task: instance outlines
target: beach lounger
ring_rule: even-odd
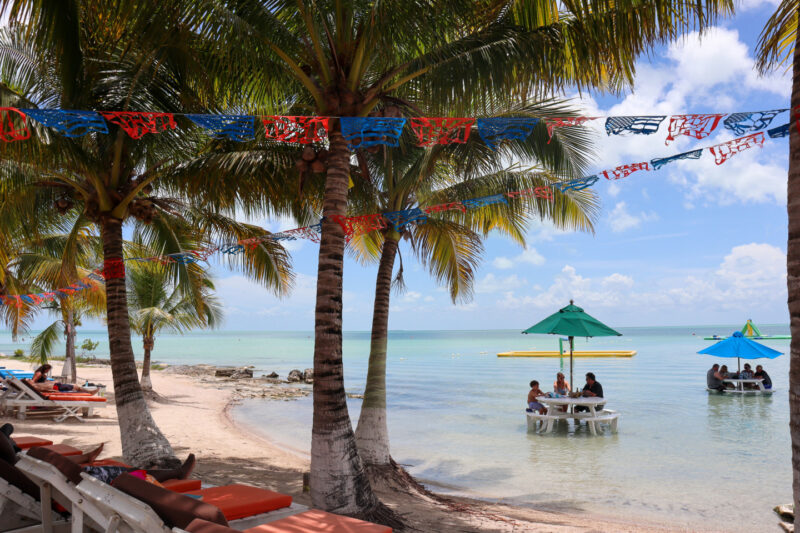
[[[310,533],[314,532],[337,533],[392,533],[391,528],[351,518],[315,510],[304,510],[288,516],[270,513],[261,524],[251,527],[244,526],[241,520],[226,523],[225,516],[218,514],[219,509],[205,501],[192,500],[182,495],[169,495],[139,479],[130,477],[119,484],[115,481],[114,486],[109,486],[83,473],[84,481],[77,486],[78,492],[104,510],[119,517],[119,524],[130,527],[131,533],[235,533],[243,531],[247,533]],[[151,493],[147,503],[117,489],[116,485],[126,485],[126,489],[135,492],[139,490]]]
[[[316,533],[320,532],[329,533],[393,533],[390,527],[372,523],[357,519],[317,510],[310,510],[289,517],[244,530],[243,533]],[[194,519],[183,531],[190,533],[239,533],[237,530],[200,519]],[[175,528],[173,533],[181,531]]]
[[[41,493],[39,487],[13,465],[0,459],[0,532],[29,533],[45,533],[49,531],[67,533],[70,528],[69,517],[67,513],[62,513],[52,509],[47,510],[45,523],[42,522],[42,512]]]
[[[93,409],[105,407],[107,403],[106,398],[82,393],[42,393],[35,387],[13,376],[4,379],[8,389],[0,399],[0,409],[5,412],[16,410],[18,419],[25,419],[27,408],[34,407],[57,409],[60,413],[53,419],[58,423],[70,417],[74,417],[85,422],[80,416],[81,412],[86,417],[91,417]]]
[[[0,378],[5,379],[11,377],[15,377],[19,379],[29,379],[33,378],[34,374],[33,372],[25,371],[10,369],[0,369]]]
[[[33,447],[50,445],[55,444],[50,440],[41,438],[33,436],[17,436],[11,438],[14,443],[19,449],[25,450]]]
[[[39,485],[52,487],[54,496],[67,501],[67,505],[56,500],[71,511],[73,523],[89,520],[104,527],[120,522],[127,512],[141,519],[142,506],[156,513],[151,507],[155,506],[159,510],[176,508],[180,516],[188,516],[189,520],[174,523],[188,524],[196,515],[185,515],[200,504],[205,513],[197,516],[228,524],[226,513],[232,517],[230,524],[240,530],[307,510],[307,508],[291,502],[291,497],[255,487],[240,485],[226,491],[226,487],[196,491],[200,497],[213,499],[215,505],[154,485],[129,474],[123,474],[115,480],[113,486],[102,482],[82,472],[81,467],[56,454],[40,449],[34,449],[19,458],[18,467]],[[164,529],[141,529],[120,527],[119,531],[160,531]]]

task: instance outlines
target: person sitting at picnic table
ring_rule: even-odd
[[[596,397],[603,398],[603,389],[601,384],[596,381],[595,375],[591,372],[586,374],[586,384],[583,389],[581,395],[584,397]],[[588,406],[576,406],[574,410],[578,412],[583,411],[589,411]]]
[[[707,371],[707,388],[711,390],[724,391],[725,387],[723,380],[724,378],[721,377],[719,364],[715,364]]]
[[[48,383],[47,378],[48,373],[52,370],[52,366],[49,364],[44,364],[37,368],[32,379],[31,380],[36,388],[41,391],[49,391],[56,390],[59,392],[81,392],[86,393],[95,394],[99,391],[97,389],[92,391],[81,387],[80,386],[58,382]]]
[[[555,393],[565,396],[569,394],[570,390],[570,384],[565,379],[565,375],[561,372],[557,373],[556,381],[554,382],[553,389]]]
[[[722,365],[719,371],[719,379],[725,380],[726,379],[736,379],[738,374],[728,372],[728,368],[727,365]],[[733,385],[729,383],[725,383],[725,388],[733,388]]]
[[[766,389],[772,389],[772,384],[771,379],[767,372],[763,369],[762,365],[757,365],[756,370],[754,374],[754,378],[762,380],[762,386]]]
[[[739,379],[753,379],[753,375],[754,375],[752,368],[750,364],[746,363],[744,366],[744,368],[739,375]]]
[[[527,399],[528,405],[528,409],[531,411],[537,411],[541,414],[547,414],[547,408],[542,404],[537,401],[537,397],[541,396],[545,396],[545,394],[539,387],[539,382],[535,380],[530,382],[531,391],[530,389]]]

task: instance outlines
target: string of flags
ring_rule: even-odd
[[[321,238],[321,230],[322,220],[317,224],[285,231],[253,237],[209,247],[152,257],[132,257],[124,259],[106,259],[102,267],[98,267],[77,283],[52,291],[19,295],[0,295],[0,305],[13,305],[20,308],[26,305],[36,305],[71,295],[83,290],[97,288],[96,282],[104,282],[109,279],[125,279],[125,262],[154,262],[162,264],[191,264],[200,261],[207,261],[212,254],[218,253],[230,255],[237,255],[246,251],[253,251],[266,241],[270,240],[274,241],[306,239],[319,243]],[[423,208],[418,207],[399,211],[357,216],[336,216],[330,217],[341,226],[348,241],[358,235],[391,227],[402,233],[409,224],[424,224],[428,219],[428,215],[452,210],[464,212],[495,204],[509,204],[508,199],[531,197],[554,201],[554,193],[551,187],[540,186],[523,190],[439,204]]]
[[[596,184],[602,176],[608,180],[623,179],[638,171],[656,171],[673,162],[699,159],[707,149],[719,166],[737,154],[754,147],[762,147],[767,137],[774,139],[788,137],[791,122],[767,130],[775,117],[789,109],[779,109],[769,111],[695,115],[675,115],[670,117],[665,145],[684,135],[697,139],[707,138],[719,125],[741,136],[732,140],[666,157],[620,166],[588,176],[554,183],[548,186],[378,214],[332,217],[343,229],[346,239],[390,227],[399,232],[404,232],[409,224],[426,224],[429,215],[453,210],[463,212],[496,204],[508,204],[508,199],[531,197],[554,201],[554,192],[581,191]],[[176,128],[175,114],[163,113],[66,111],[62,110],[37,110],[0,107],[0,141],[11,142],[29,139],[28,117],[69,137],[78,137],[91,133],[109,133],[106,121],[119,125],[132,139]],[[321,222],[313,225],[245,239],[216,246],[153,257],[139,257],[109,260],[76,283],[51,291],[19,295],[0,295],[0,305],[37,305],[96,287],[105,280],[125,277],[124,263],[128,261],[189,264],[207,260],[214,253],[233,255],[254,250],[266,241],[307,239],[319,243],[321,235]],[[410,127],[420,145],[466,143],[475,125],[481,139],[493,150],[504,140],[527,138],[540,120],[544,121],[550,138],[558,128],[576,126],[601,117],[536,118],[511,117],[507,118],[411,118]],[[343,136],[351,149],[380,145],[397,146],[406,122],[406,118],[370,117],[339,117]],[[261,117],[266,137],[281,142],[307,144],[324,141],[330,117],[271,116]],[[255,139],[255,115],[187,115],[187,119],[211,131],[214,136],[239,141]],[[668,116],[606,117],[605,129],[608,135],[653,135]],[[800,132],[800,118],[795,123]]]
[[[241,142],[253,141],[256,137],[256,124],[261,121],[264,138],[283,143],[308,144],[323,142],[327,137],[331,118],[339,118],[342,134],[351,150],[380,145],[397,146],[407,124],[418,146],[462,144],[467,142],[474,130],[486,145],[495,150],[503,141],[526,139],[540,122],[544,124],[551,140],[557,129],[581,125],[604,117],[606,135],[654,135],[666,125],[665,145],[684,135],[698,140],[706,138],[721,126],[739,136],[765,130],[769,127],[776,116],[790,110],[786,108],[764,111],[706,114],[619,116],[457,118],[441,117],[418,117],[408,118],[382,117],[270,116],[218,114],[191,114],[127,111],[93,111],[50,109],[24,109],[0,106],[0,141],[9,142],[30,139],[29,118],[67,137],[79,137],[89,134],[109,134],[108,124],[116,125],[134,139],[179,128],[175,117],[182,116],[214,137]]]

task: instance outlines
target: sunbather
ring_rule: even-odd
[[[110,484],[118,475],[143,470],[128,466],[96,466],[92,465],[103,449],[104,444],[100,444],[96,449],[80,455],[63,456],[67,459],[80,465],[85,472]],[[194,468],[196,461],[194,454],[190,454],[187,459],[180,467],[172,469],[151,469],[145,471],[151,476],[157,481],[161,482],[171,479],[187,479]],[[16,454],[19,450],[10,437],[13,432],[13,426],[5,423],[0,429],[0,460],[4,460],[12,465],[16,463]]]
[[[88,390],[76,385],[68,384],[57,382],[49,383],[47,380],[48,373],[52,370],[52,366],[49,364],[45,364],[37,368],[31,381],[38,390],[45,392],[56,390],[59,392],[78,392],[96,394],[99,390]]]

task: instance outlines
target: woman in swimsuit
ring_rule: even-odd
[[[555,380],[553,389],[555,393],[566,396],[570,391],[570,386],[568,382],[566,382],[564,374],[558,371],[556,382]]]
[[[52,370],[52,366],[49,364],[44,364],[35,370],[32,380],[39,390],[47,391],[56,390],[59,392],[81,392],[85,393],[96,394],[98,390],[91,391],[76,385],[66,384],[58,382],[53,382],[52,388],[47,382],[47,375]]]

